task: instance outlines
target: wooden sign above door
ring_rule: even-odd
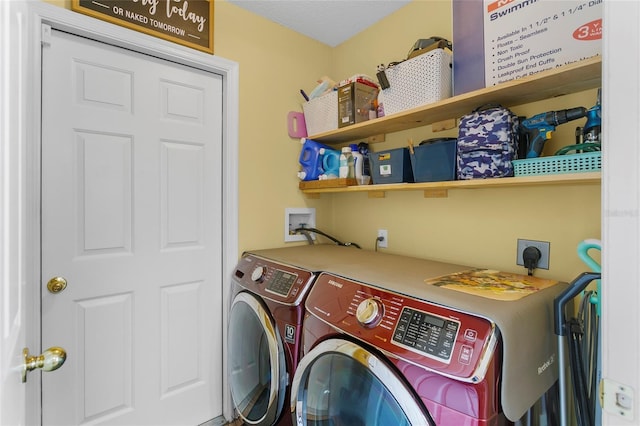
[[[189,47],[213,54],[214,1],[204,0],[72,0],[72,10],[122,26]]]

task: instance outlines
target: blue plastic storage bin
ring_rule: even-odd
[[[457,138],[446,138],[424,143],[414,148],[414,153],[410,155],[414,179],[415,182],[451,181],[456,179],[456,172]]]
[[[408,148],[400,148],[368,154],[369,159],[373,184],[399,183],[406,182],[413,182],[413,174],[411,166],[411,162]]]

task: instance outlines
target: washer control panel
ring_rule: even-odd
[[[497,329],[494,323],[488,319],[416,298],[326,273],[320,273],[305,303],[307,312],[340,332],[361,340],[400,359],[463,381],[476,382],[482,380],[491,361],[498,341]]]
[[[425,311],[404,306],[394,329],[392,340],[395,343],[408,349],[417,351],[440,360],[447,363],[451,361],[453,350],[460,326],[460,321],[435,315]]]
[[[310,271],[262,258],[254,255],[249,254],[241,258],[234,273],[234,281],[244,288],[265,298],[285,304],[296,305],[300,303],[311,285],[316,275]]]

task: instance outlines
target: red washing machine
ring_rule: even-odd
[[[397,256],[370,254],[370,260],[333,265],[332,273],[321,273],[307,299],[303,333],[304,355],[295,373],[291,393],[291,412],[297,425],[424,425],[453,426],[501,425],[520,420],[557,379],[549,365],[555,362],[556,348],[553,344],[551,309],[553,299],[565,286],[527,296],[519,301],[484,298],[425,283],[425,279],[439,277],[445,264]],[[536,325],[521,324],[530,312]],[[465,267],[449,265],[447,274]]]
[[[259,250],[245,253],[239,261],[231,280],[232,289],[229,316],[227,356],[229,381],[233,405],[243,422],[248,425],[266,426],[291,424],[291,417],[287,409],[289,399],[290,383],[302,354],[301,343],[302,323],[305,311],[304,302],[317,276],[317,272],[331,262],[358,249],[333,245],[310,245],[304,246]]]
[[[494,323],[489,320],[329,274],[321,274],[307,301],[309,314],[304,324],[304,346],[312,348],[304,357],[294,380],[293,391],[296,396],[297,416],[305,416],[309,425],[309,418],[341,418],[351,425],[422,424],[447,425],[497,425],[500,418],[499,395],[500,372],[499,337]],[[398,388],[403,389],[405,396],[400,398]]]
[[[291,424],[291,418],[285,409],[289,394],[290,381],[301,354],[300,340],[305,298],[316,277],[315,273],[306,269],[246,253],[240,260],[232,278],[232,300],[230,308],[227,351],[231,392],[234,407],[245,424],[265,426]]]

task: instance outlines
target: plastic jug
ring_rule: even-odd
[[[299,178],[304,181],[318,180],[320,175],[324,174],[323,163],[323,154],[330,151],[335,151],[330,147],[325,145],[311,139],[306,138],[302,138],[301,142],[303,146],[299,158],[299,162],[303,169],[298,174]]]
[[[323,155],[322,163],[324,174],[326,178],[337,177],[339,176],[339,159],[340,155],[338,151],[333,149],[329,150],[325,149]]]
[[[339,159],[339,178],[355,178],[354,159],[352,153],[351,148],[347,146],[348,147],[343,147]]]
[[[360,185],[362,181],[362,177],[364,173],[364,157],[360,152],[357,144],[351,144],[350,147],[352,154],[354,158],[354,171],[355,177]]]

